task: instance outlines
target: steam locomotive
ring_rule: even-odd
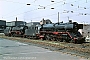
[[[40,29],[40,33],[41,37],[39,37],[43,39],[50,40],[61,41],[62,42],[63,41],[68,42],[79,43],[83,43],[85,40],[85,36],[84,38],[78,30],[81,29],[83,29],[83,24],[79,24],[76,22],[69,22],[67,23],[60,23],[50,24],[46,24],[42,25]]]
[[[26,26],[14,26],[12,27],[6,27],[6,29],[4,31],[5,36],[10,36],[17,37],[15,36],[19,37],[17,36],[22,37],[24,35],[25,31],[28,27]]]
[[[48,24],[36,25],[32,25],[28,27],[27,26],[19,27],[14,27],[10,29],[12,30],[9,30],[7,29],[4,31],[5,35],[14,36],[19,36],[17,35],[22,36],[28,38],[32,38],[46,40],[50,40],[51,42],[51,40],[63,42],[63,41],[66,42],[81,43],[85,42],[85,36],[84,38],[78,30],[81,29],[83,29],[83,24],[78,24],[77,22],[73,22],[69,21],[68,23],[58,22],[60,23],[52,23]],[[6,32],[8,30],[7,34],[8,33],[7,35]]]

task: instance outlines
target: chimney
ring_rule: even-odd
[[[72,20],[69,20],[69,23],[72,23]]]

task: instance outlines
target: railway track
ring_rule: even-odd
[[[27,44],[32,43],[35,45],[40,46],[41,46],[41,47],[55,51],[61,51],[61,52],[69,54],[78,56],[88,58],[86,59],[90,59],[90,43],[86,42],[88,43],[78,44],[71,43],[61,42],[51,41],[43,40],[45,41],[39,40],[35,40],[23,38],[17,37],[10,37],[4,36],[0,36],[2,38],[3,38],[7,39],[21,42],[25,43],[29,43]]]

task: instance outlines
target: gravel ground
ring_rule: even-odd
[[[25,38],[15,37],[9,37],[2,35],[0,35],[0,38],[3,38],[11,40],[18,41],[29,44],[30,46],[30,44],[41,47],[47,49],[49,49],[53,51],[57,51],[68,54],[76,56],[81,56],[79,57],[90,59],[90,42],[88,42],[81,44],[68,43],[62,42],[51,41],[43,40],[45,41],[39,40],[34,40]]]

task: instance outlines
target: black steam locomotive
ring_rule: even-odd
[[[51,40],[63,42],[63,41],[66,42],[81,43],[83,43],[85,41],[85,37],[82,36],[78,30],[81,29],[83,29],[83,24],[79,24],[76,22],[71,22],[71,21],[67,23],[60,22],[62,23],[56,23],[48,24],[36,25],[32,25],[28,27],[27,26],[21,27],[14,27],[10,30],[6,29],[4,33],[6,33],[7,30],[8,32],[9,33],[5,35],[14,36],[19,36],[17,35],[21,36],[20,35],[27,38],[33,38],[38,39],[36,38],[46,40]]]
[[[5,30],[4,29],[4,34],[7,36],[23,36],[25,32],[25,30],[29,27],[26,26],[26,22],[22,21],[14,21],[10,22],[7,22],[7,26]]]
[[[62,42],[63,41],[68,42],[79,43],[83,43],[85,40],[85,36],[84,38],[78,30],[81,29],[83,29],[83,24],[79,24],[76,22],[69,22],[67,23],[60,23],[50,24],[46,24],[42,25],[40,29],[40,33],[41,37],[39,37],[43,39],[50,40],[61,41]]]
[[[6,36],[10,36],[17,37],[15,36],[19,37],[18,36],[22,37],[24,35],[25,31],[28,27],[26,26],[15,26],[17,27],[13,26],[15,27],[6,27],[5,31],[4,29],[4,33]]]

